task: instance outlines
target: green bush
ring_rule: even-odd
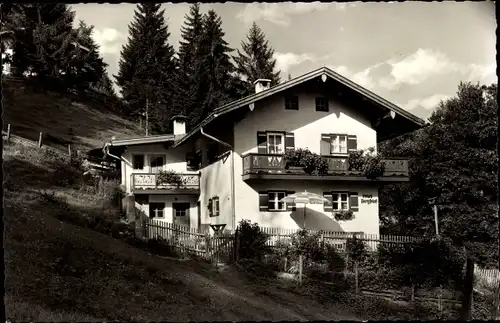
[[[288,150],[285,154],[285,168],[287,169],[290,167],[302,167],[305,172],[312,175],[324,175],[328,174],[328,163],[327,159],[306,149],[297,149],[293,150]]]
[[[349,153],[348,162],[349,166],[349,170],[362,171],[367,179],[376,179],[379,177],[383,176],[385,169],[385,165],[382,160],[382,156],[375,154],[375,151],[373,147],[368,148],[370,149],[364,150],[360,150],[354,151]]]
[[[262,260],[265,254],[270,254],[272,250],[267,244],[268,239],[268,235],[261,231],[260,226],[256,223],[252,223],[248,220],[244,219],[239,222],[237,230],[238,240],[238,254],[240,259],[255,259]]]
[[[367,247],[366,243],[361,240],[355,237],[353,238],[348,238],[346,241],[346,253],[348,257],[349,261],[349,266],[352,266],[355,262],[360,263],[365,261],[365,260],[368,256]]]

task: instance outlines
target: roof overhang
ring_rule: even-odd
[[[175,135],[171,134],[163,135],[141,137],[136,137],[123,139],[113,140],[110,141],[110,145],[115,147],[124,146],[140,145],[160,143],[173,143],[177,139],[181,138],[182,136]]]
[[[392,120],[396,117],[400,120],[404,120],[407,125],[414,130],[425,126],[426,122],[420,118],[388,101],[372,92],[355,83],[326,67],[323,67],[288,81],[281,83],[261,92],[253,94],[244,98],[237,100],[218,108],[206,118],[198,125],[190,131],[183,137],[175,142],[174,147],[179,146],[204,127],[220,116],[249,105],[266,98],[316,78],[320,78],[325,82],[329,79],[333,80],[356,93],[360,95],[365,99],[376,105],[386,109],[386,115],[393,115]],[[396,133],[382,139],[386,139],[399,135]]]

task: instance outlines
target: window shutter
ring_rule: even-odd
[[[324,192],[323,195],[323,197],[327,199],[331,203],[324,202],[324,211],[327,212],[333,212],[332,201],[332,193],[330,192]]]
[[[324,156],[325,155],[330,155],[331,153],[331,138],[330,134],[323,134],[321,135],[320,150],[320,155]]]
[[[261,154],[266,154],[267,152],[267,136],[266,132],[259,132],[261,131],[257,132],[257,139],[258,153]]]
[[[347,148],[348,152],[356,151],[357,149],[357,139],[356,135],[348,135],[347,138]]]
[[[294,201],[290,203],[286,203],[287,211],[294,211],[296,206]],[[286,194],[287,196],[290,195],[294,194],[296,192],[294,191],[287,191]]]
[[[289,151],[289,150],[293,151],[295,148],[295,146],[294,133],[289,133],[288,131],[285,135],[285,151]]]
[[[260,191],[259,194],[259,210],[262,211],[266,211],[269,209],[268,202],[269,199],[268,194],[266,191]]]
[[[350,192],[349,195],[349,199],[350,211],[355,212],[359,211],[358,197],[358,193],[356,192]]]
[[[217,198],[214,198],[215,202],[215,214],[216,212],[215,216],[219,216],[220,214],[220,210],[219,197],[215,197]]]
[[[211,198],[210,198],[208,203],[209,217],[210,217],[214,216],[212,210],[212,203],[213,203]]]

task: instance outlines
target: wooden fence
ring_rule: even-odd
[[[420,237],[400,236],[388,235],[366,234],[359,232],[320,231],[309,230],[312,233],[319,233],[322,243],[334,246],[335,249],[340,252],[345,251],[347,240],[355,237],[367,244],[368,250],[375,251],[381,242],[387,245],[398,245],[415,243],[424,239]],[[300,229],[281,229],[277,228],[261,227],[261,230],[269,236],[267,244],[272,247],[278,247],[283,244],[289,242],[292,235],[300,231]]]
[[[485,285],[494,286],[500,284],[500,270],[496,269],[486,269],[475,266],[474,272],[476,279],[476,283]]]
[[[166,244],[175,249],[178,254],[200,257],[216,263],[222,262],[231,263],[235,258],[235,235],[227,231],[223,233],[215,235],[211,235],[207,232],[200,233],[196,228],[191,228],[188,226],[169,223],[156,219],[147,219],[143,222],[144,238],[149,239],[160,239],[166,242]]]

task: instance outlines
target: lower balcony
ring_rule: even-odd
[[[160,183],[157,173],[136,173],[131,175],[131,182],[132,192],[135,194],[199,194],[200,188],[199,174],[177,174],[180,178],[179,183]]]
[[[243,156],[243,180],[260,179],[265,179],[274,180],[278,179],[301,180],[318,180],[371,181],[365,177],[363,172],[355,170],[349,170],[349,162],[347,157],[326,156],[328,163],[328,174],[319,176],[307,174],[301,167],[295,167],[285,168],[285,160],[284,155],[277,155],[252,153]],[[394,182],[409,181],[408,164],[408,160],[401,158],[392,158],[382,160],[385,166],[383,175],[376,180],[383,182]]]

